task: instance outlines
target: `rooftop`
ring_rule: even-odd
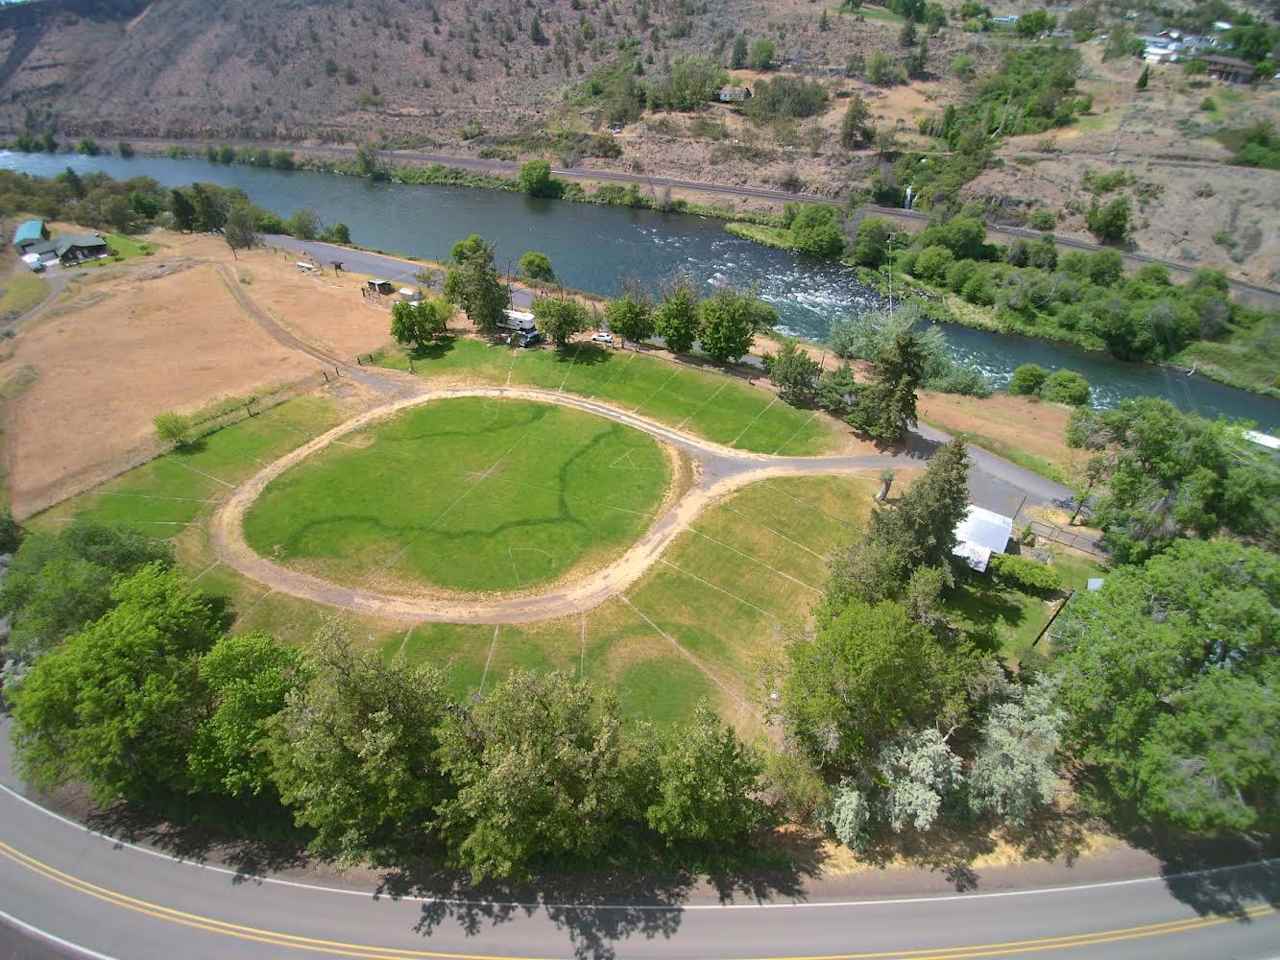
[[[26,242],[40,241],[44,239],[44,220],[33,219],[21,223],[14,234],[14,244]]]

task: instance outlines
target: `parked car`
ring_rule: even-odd
[[[591,336],[591,342],[602,343],[611,345],[613,341],[613,337],[609,332],[603,331],[599,331]]]

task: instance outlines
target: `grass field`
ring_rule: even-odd
[[[1037,637],[1066,595],[1065,591],[1086,589],[1088,578],[1105,575],[1104,568],[1084,556],[1064,550],[1053,549],[1052,565],[1062,576],[1065,589],[1062,595],[1043,597],[1002,586],[990,576],[963,573],[957,577],[957,588],[948,605],[961,624],[970,629],[988,633],[991,645],[1009,661],[1015,664],[1030,652]]]
[[[20,316],[40,303],[47,297],[50,289],[48,283],[39,276],[30,272],[24,265],[15,268],[5,280],[3,289],[0,293],[0,320]]]
[[[826,577],[826,557],[835,549],[860,534],[877,485],[873,479],[853,477],[774,478],[745,488],[701,515],[634,587],[583,616],[520,627],[428,624],[384,636],[381,646],[386,656],[401,654],[413,662],[430,661],[445,670],[452,690],[460,696],[488,688],[513,668],[570,670],[614,689],[626,716],[666,724],[689,716],[702,698],[710,701],[746,733],[761,732],[756,681],[761,665],[775,653],[783,636],[804,623]]]
[[[155,250],[154,245],[127,235],[113,233],[109,233],[104,235],[113,256],[101,259],[87,261],[83,266],[98,267],[107,265],[117,262],[151,254]]]
[[[429,403],[348,435],[284,473],[267,487],[245,517],[246,540],[260,553],[339,581],[362,583],[386,581],[471,592],[514,591],[548,583],[576,568],[599,565],[621,553],[652,522],[672,476],[667,455],[649,435],[593,415],[556,405],[481,398],[459,398]]]
[[[425,378],[464,378],[505,385],[533,386],[595,397],[716,442],[746,450],[771,454],[810,455],[831,451],[839,446],[841,435],[825,418],[783,404],[776,396],[728,376],[677,365],[633,351],[614,351],[584,343],[562,352],[547,350],[513,350],[468,339],[456,339],[443,342],[413,355],[414,371]],[[410,356],[391,350],[375,358],[385,366],[408,370]]]

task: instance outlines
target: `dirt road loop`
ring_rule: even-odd
[[[407,622],[498,623],[527,623],[584,613],[625,590],[642,577],[680,533],[709,505],[740,487],[774,476],[853,473],[893,466],[920,465],[917,459],[888,455],[801,458],[777,457],[740,451],[691,436],[627,411],[586,398],[543,390],[493,387],[430,390],[374,408],[319,436],[271,464],[235,489],[218,509],[211,520],[211,542],[218,560],[275,592],[353,612]],[[293,466],[347,434],[421,404],[457,397],[482,397],[552,403],[574,408],[632,427],[685,452],[700,464],[699,479],[694,487],[670,506],[620,559],[574,583],[534,595],[468,599],[435,599],[398,596],[343,586],[275,563],[252,550],[243,536],[244,514],[270,482]]]

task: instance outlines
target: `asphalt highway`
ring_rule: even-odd
[[[0,726],[0,923],[0,944],[16,942],[14,957],[94,956],[130,960],[274,958],[291,955],[375,958],[675,958],[718,960],[726,958],[900,958],[950,960],[1047,954],[1115,960],[1225,958],[1267,960],[1280,955],[1280,925],[1273,909],[1280,901],[1280,864],[1259,865],[1175,879],[1143,878],[962,894],[910,893],[831,900],[788,892],[729,895],[725,901],[704,893],[655,886],[635,900],[513,903],[399,898],[360,888],[331,886],[296,875],[265,880],[168,856],[101,836],[26,799],[13,769],[6,722]]]

